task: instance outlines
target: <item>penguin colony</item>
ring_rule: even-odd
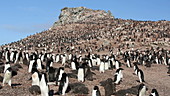
[[[90,90],[89,88],[88,91],[85,95],[88,95],[90,91],[92,96],[102,96],[101,93],[100,88],[103,87],[105,91],[105,96],[118,95],[117,93],[116,86],[119,86],[125,80],[131,78],[124,78],[123,73],[124,69],[121,67],[127,68],[133,71],[132,75],[136,75],[136,82],[138,82],[139,87],[137,87],[136,96],[145,96],[148,89],[149,84],[145,80],[145,74],[144,70],[140,69],[140,67],[145,66],[146,68],[151,67],[154,65],[162,65],[166,66],[170,65],[169,60],[169,51],[162,49],[157,51],[152,49],[150,50],[142,50],[144,51],[136,50],[126,51],[120,55],[115,55],[112,51],[107,54],[92,54],[90,53],[82,55],[80,53],[79,55],[70,53],[69,55],[65,52],[62,54],[53,54],[45,52],[37,52],[39,51],[31,52],[26,52],[21,50],[17,50],[13,51],[14,49],[10,48],[6,48],[0,51],[2,55],[0,59],[3,60],[3,59],[7,61],[6,63],[1,65],[2,67],[3,78],[2,83],[2,88],[5,86],[11,86],[12,89],[14,87],[12,80],[17,74],[17,73],[23,66],[27,66],[27,74],[31,74],[30,81],[32,82],[29,89],[30,93],[34,95],[48,96],[55,95],[62,95],[64,96],[68,94],[70,95],[72,90],[70,86],[71,83],[69,79],[73,78],[78,80],[76,82],[82,83],[90,81],[91,82],[95,81],[95,72],[99,72],[99,73],[104,75],[108,71],[113,72],[112,77],[108,78],[107,77],[105,81],[101,81]],[[159,96],[157,89],[153,88],[149,96]],[[56,86],[56,89],[50,89],[51,84],[52,85]],[[61,67],[54,67],[55,64],[57,64]],[[84,94],[80,92],[83,90],[79,90],[80,94]],[[69,72],[64,69],[70,70]],[[167,74],[170,71],[168,70]],[[120,60],[120,56],[122,57]]]
[[[41,33],[38,33],[16,42],[6,45],[0,47],[0,95],[7,89],[17,91],[21,86],[25,88],[19,93],[14,94],[10,93],[15,96],[23,96],[24,92],[30,92],[25,95],[32,95],[51,96],[55,95],[70,96],[119,96],[159,96],[160,93],[163,96],[170,96],[165,92],[170,87],[160,88],[153,83],[161,79],[168,78],[170,73],[170,52],[169,47],[163,48],[163,44],[168,46],[170,26],[168,21],[160,21],[156,22],[148,21],[139,21],[107,18],[96,18],[90,13],[92,20],[88,21],[90,19],[85,19],[81,22],[70,22],[64,25],[54,27]],[[161,73],[160,78],[149,81],[147,77],[149,75],[154,78],[155,78],[153,68],[157,67],[159,69],[157,73]],[[167,68],[167,72],[163,73],[165,71],[159,68]],[[160,82],[161,84],[168,85],[166,82]],[[152,43],[155,47],[149,47]],[[18,78],[19,76],[24,78]],[[162,90],[165,93],[161,93]]]

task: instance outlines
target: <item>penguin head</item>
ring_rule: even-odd
[[[93,90],[94,89],[95,90],[99,90],[98,86],[94,86]]]

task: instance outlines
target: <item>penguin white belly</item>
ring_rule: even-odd
[[[130,67],[131,67],[130,64],[129,60],[127,60],[127,66]]]
[[[116,69],[119,69],[119,64],[116,60],[115,68],[116,66]]]
[[[65,95],[68,85],[69,79],[68,81],[68,77],[66,77],[66,82],[63,87],[62,91],[62,95]]]
[[[13,51],[10,56],[10,61],[14,62],[13,61],[14,55]]]
[[[6,71],[5,75],[4,73],[3,85],[3,87],[5,83],[8,83],[11,87],[11,81],[12,73],[8,71]]]
[[[119,74],[117,74],[117,78],[115,82],[115,84],[118,84],[119,83],[121,79]]]
[[[84,70],[81,68],[79,68],[78,73],[78,81],[80,82],[84,82]]]
[[[71,66],[72,70],[76,70],[76,67],[75,62],[71,62]]]
[[[56,63],[60,62],[59,61],[59,56],[56,56]]]
[[[142,82],[141,73],[142,72],[138,72],[139,81]]]
[[[105,65],[104,62],[101,62],[99,69],[100,73],[104,73],[105,69]]]
[[[42,75],[42,80],[41,78],[40,84],[41,96],[48,96],[48,92],[49,90],[48,86],[45,81],[44,75]]]
[[[90,60],[88,61],[89,67],[92,67],[91,61]]]
[[[152,96],[156,96],[156,94],[155,93],[151,93]]]
[[[107,62],[105,62],[105,70],[108,70],[109,68],[109,63]]]
[[[62,70],[60,70],[60,72],[59,76],[58,81],[60,81],[62,77],[62,74],[65,72]],[[60,83],[61,82],[58,82],[58,86]]]
[[[5,72],[10,66],[10,64],[5,64],[4,72],[5,74]]]
[[[62,60],[62,65],[65,65],[66,61],[66,58],[64,56]]]
[[[93,90],[92,92],[92,96],[96,96],[96,94],[97,90]]]
[[[101,62],[99,58],[97,58],[97,66],[99,66]]]
[[[142,88],[139,94],[139,96],[145,96],[146,92],[146,87],[144,88]]]
[[[36,61],[33,60],[31,61],[30,62],[28,72],[30,73],[32,71],[33,63]]]
[[[42,70],[41,60],[39,58],[37,61],[37,69]]]

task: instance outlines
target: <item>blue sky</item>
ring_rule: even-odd
[[[35,33],[40,32],[47,29],[52,26],[54,22],[58,20],[58,17],[60,13],[60,10],[65,7],[77,7],[82,6],[93,9],[110,10],[115,17],[118,18],[126,19],[143,20],[150,20],[155,21],[164,19],[170,21],[170,0],[1,0],[0,5],[0,45],[3,44],[10,43],[10,42],[19,40],[28,36]]]

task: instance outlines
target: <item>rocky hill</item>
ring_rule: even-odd
[[[61,11],[61,13],[59,17],[59,20],[54,23],[53,27],[49,28],[49,30],[44,31],[28,37],[16,42],[12,42],[9,46],[16,46],[20,48],[31,49],[36,49],[40,47],[43,48],[45,47],[50,49],[54,51],[59,51],[61,47],[65,50],[66,50],[67,46],[70,45],[75,45],[78,43],[83,42],[87,42],[83,44],[85,44],[89,41],[86,40],[94,41],[94,43],[98,43],[102,45],[97,47],[96,51],[97,50],[101,49],[101,46],[106,45],[111,45],[105,47],[112,49],[112,45],[117,48],[126,49],[126,47],[132,48],[136,48],[141,46],[152,47],[161,47],[165,48],[169,46],[170,36],[170,21],[144,21],[128,20],[118,19],[113,17],[110,12],[108,12],[101,10],[96,10],[88,9],[84,7],[70,8],[65,7]],[[93,46],[88,44],[87,46],[79,46],[83,48],[85,47],[88,48]],[[95,48],[94,45],[93,48]],[[96,41],[93,40],[98,40]]]

